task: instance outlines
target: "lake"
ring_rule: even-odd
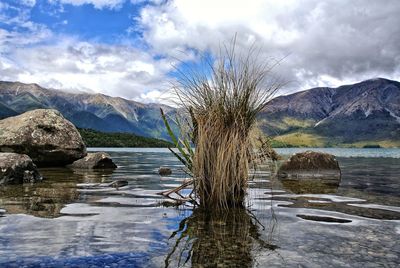
[[[249,209],[238,209],[222,213],[207,213],[187,205],[176,206],[156,193],[179,186],[186,177],[179,162],[166,149],[126,148],[90,148],[90,151],[107,151],[119,168],[112,172],[75,171],[64,168],[40,168],[44,181],[33,185],[0,186],[0,267],[215,267],[400,267],[400,149],[312,149],[335,154],[342,170],[342,179],[339,187],[312,187],[283,183],[273,176],[268,166],[260,166],[250,183],[246,202]],[[127,180],[129,185],[119,188],[103,187],[98,184],[114,180]],[[164,177],[158,175],[157,171],[160,166],[172,167],[173,175]],[[285,157],[304,149],[285,148],[276,150]]]

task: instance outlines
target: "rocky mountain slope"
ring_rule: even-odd
[[[391,144],[400,145],[400,82],[377,78],[350,85],[343,86],[336,88],[315,88],[285,96],[280,96],[272,100],[260,116],[261,124],[263,131],[281,141],[298,145],[303,141],[305,146],[311,142],[318,146],[345,144],[363,144],[372,143],[387,146]]]
[[[88,128],[105,132],[129,132],[144,136],[149,136],[163,138],[167,137],[163,123],[160,116],[160,105],[150,104],[144,104],[129,100],[117,97],[112,97],[101,94],[76,94],[55,90],[46,89],[36,84],[25,84],[17,82],[0,82],[0,118],[4,118],[10,116],[22,113],[26,111],[41,108],[52,108],[59,111],[79,128]],[[162,106],[166,112],[173,112],[173,109],[167,106]]]
[[[382,78],[377,78],[350,85],[343,86],[336,88],[315,88],[273,99],[259,117],[261,130],[273,137],[281,146],[360,146],[377,144],[386,147],[400,146],[400,83]],[[76,94],[55,90],[46,89],[34,84],[25,84],[17,82],[0,82],[0,118],[12,116],[30,110],[40,108],[52,108],[58,110],[78,127],[83,128],[88,128],[104,132],[127,132],[145,136],[169,139],[159,113],[160,104],[144,104],[117,97],[112,97],[101,94]],[[163,105],[163,109],[170,114],[176,112],[173,108]]]

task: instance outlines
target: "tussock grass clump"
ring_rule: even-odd
[[[217,58],[210,59],[210,57],[204,59],[202,68],[179,71],[178,84],[175,88],[181,104],[190,114],[192,119],[193,142],[196,148],[192,163],[192,171],[195,181],[195,194],[199,199],[201,207],[224,208],[242,206],[249,176],[249,168],[252,163],[253,145],[251,139],[251,133],[255,128],[257,116],[280,86],[279,83],[267,79],[273,66],[278,63],[269,61],[259,63],[257,50],[251,49],[245,55],[236,53],[234,41],[232,47],[221,49]]]

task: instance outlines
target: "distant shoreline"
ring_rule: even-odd
[[[90,129],[86,129],[78,128],[83,140],[87,147],[98,147],[121,148],[146,148],[144,147],[153,148],[165,148],[173,146],[173,144],[167,141],[159,139],[147,137],[139,136],[134,134],[128,133],[110,133],[102,132]]]
[[[309,150],[323,152],[332,154],[338,157],[342,157],[346,158],[351,157],[358,158],[356,157],[369,158],[400,158],[400,148],[308,148],[302,147],[304,148],[274,148],[280,155],[287,156],[291,155],[295,153],[302,152]],[[167,148],[158,148],[130,147],[132,148],[124,147],[90,147],[86,149],[90,152],[94,152],[99,151],[121,153],[125,152],[142,153],[154,153],[171,154]]]

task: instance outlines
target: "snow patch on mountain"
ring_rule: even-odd
[[[386,108],[385,109],[388,113],[389,111],[390,116],[394,117],[399,124],[400,124],[400,116],[398,116],[392,111]]]

